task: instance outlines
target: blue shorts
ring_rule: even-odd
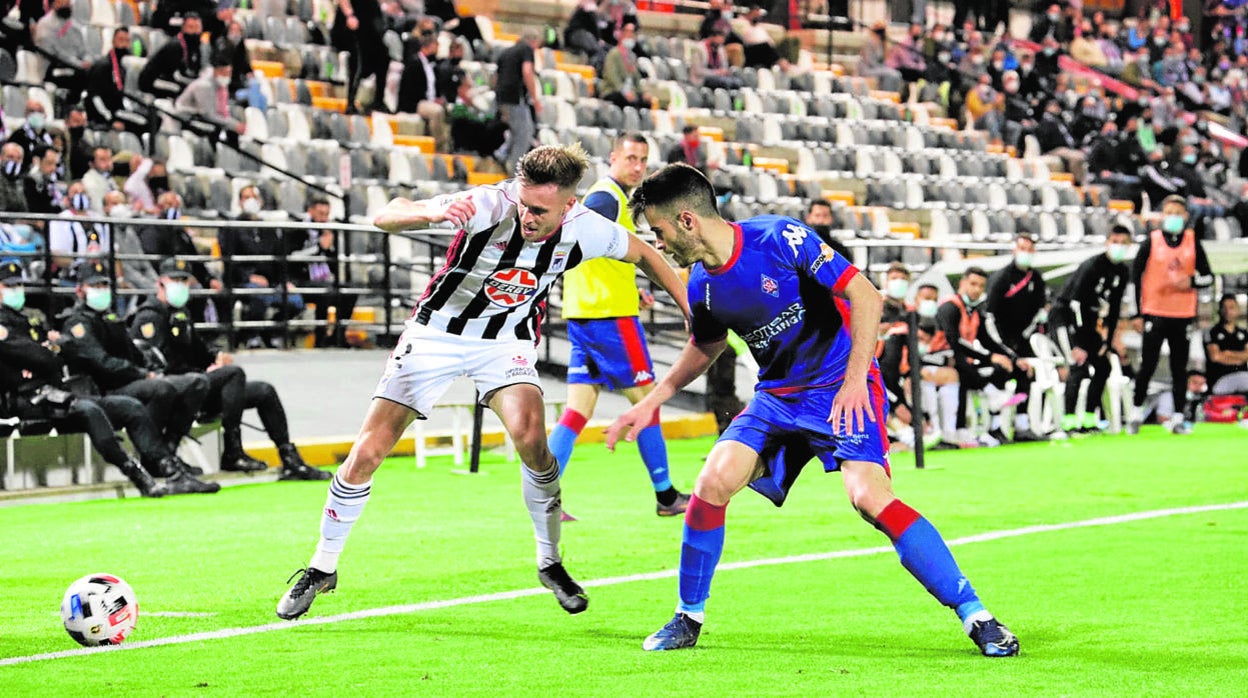
[[[766,472],[748,485],[778,506],[783,504],[793,483],[807,463],[817,456],[827,473],[838,469],[843,461],[860,461],[876,463],[888,470],[888,443],[885,422],[888,411],[886,397],[878,373],[872,372],[867,383],[876,422],[868,422],[864,431],[850,436],[833,434],[832,425],[827,422],[833,399],[840,386],[813,389],[785,396],[756,392],[746,409],[738,415],[720,437],[718,441],[735,441],[743,444],[760,454]]]
[[[646,385],[654,382],[654,373],[639,317],[632,317],[580,320],[568,319],[568,334],[571,345],[567,382],[571,384],[588,384],[601,385],[614,390]]]

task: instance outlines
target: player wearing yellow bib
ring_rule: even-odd
[[[563,277],[563,316],[567,322],[571,351],[568,372],[567,408],[550,435],[549,448],[559,462],[561,473],[568,463],[577,437],[592,416],[601,387],[621,391],[634,405],[653,390],[654,373],[639,318],[639,311],[650,306],[654,299],[636,285],[634,264],[605,259],[591,259],[569,270]],[[636,228],[627,204],[629,195],[645,175],[649,149],[645,138],[636,132],[619,135],[610,154],[610,175],[591,186],[583,205],[635,233]],[[661,516],[675,516],[684,513],[689,497],[673,488],[669,477],[666,446],[656,410],[649,425],[640,434],[637,441],[641,457],[648,470],[656,495],[656,513]]]

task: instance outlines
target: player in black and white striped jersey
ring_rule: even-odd
[[[356,443],[332,481],[322,518],[320,540],[307,569],[277,605],[277,616],[293,620],[308,611],[317,594],[337,587],[336,565],[350,530],[368,499],[373,474],[413,419],[424,419],[455,377],[471,376],[485,403],[501,418],[522,460],[522,490],[535,529],[539,581],[552,590],[562,607],[571,614],[585,610],[589,600],[563,568],[559,551],[561,504],[558,464],[548,449],[541,386],[536,368],[538,328],[550,287],[564,271],[589,258],[606,257],[635,264],[669,293],[688,317],[686,288],[659,252],[620,226],[590,211],[577,201],[576,188],[590,162],[582,147],[575,145],[539,147],[521,158],[515,179],[425,201],[393,200],[374,223],[387,232],[434,228],[457,230],[443,267],[429,283],[386,366]]]

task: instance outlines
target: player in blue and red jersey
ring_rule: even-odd
[[[1018,639],[986,610],[937,531],[926,519],[894,496],[890,483],[885,426],[886,398],[873,354],[882,303],[879,291],[805,225],[792,218],[762,216],[731,224],[718,215],[712,186],[700,172],[685,165],[669,165],[646,179],[632,197],[633,210],[644,214],[663,248],[681,265],[692,265],[689,282],[692,340],[656,388],[608,428],[607,445],[612,448],[623,433],[630,441],[647,423],[655,409],[706,370],[723,349],[728,329],[740,335],[759,364],[759,380],[753,400],[720,437],[700,473],[686,512],[679,578],[679,604],[672,620],[643,643],[647,651],[693,647],[701,630],[712,577],[723,547],[725,510],[731,497],[748,486],[780,506],[804,465],[817,456],[827,471],[840,470],[853,507],[891,539],[904,566],[943,604],[956,610],[967,633],[986,656],[1010,656],[1018,653]]]

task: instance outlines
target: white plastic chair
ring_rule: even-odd
[[[1031,336],[1030,343],[1035,357],[1027,360],[1034,366],[1034,375],[1030,395],[1028,414],[1032,431],[1042,434],[1050,433],[1058,429],[1064,413],[1064,399],[1065,383],[1062,379],[1058,369],[1068,364],[1057,345],[1047,336],[1036,333]]]

